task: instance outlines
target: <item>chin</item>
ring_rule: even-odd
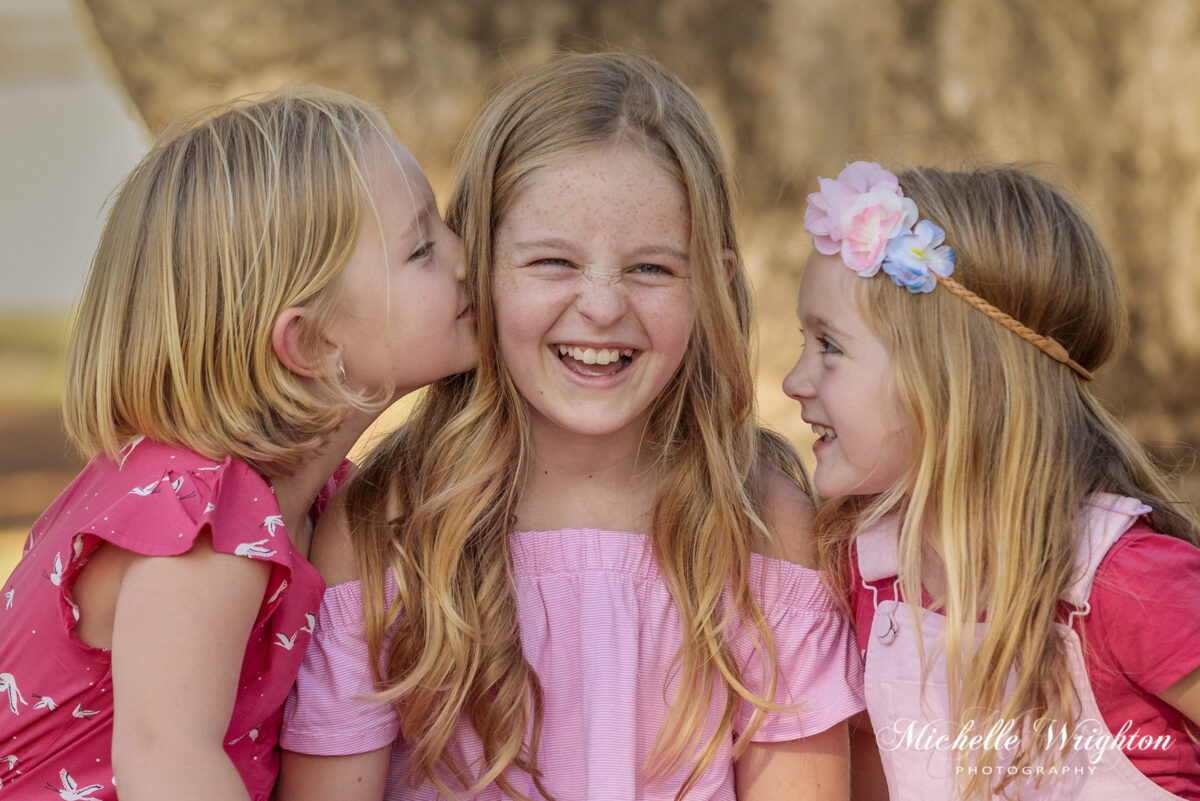
[[[574,408],[561,409],[559,414],[540,412],[539,416],[544,424],[565,433],[575,436],[600,438],[619,435],[635,427],[640,430],[645,424],[645,415],[607,414],[601,412],[589,413],[586,405]]]
[[[831,484],[829,482],[820,480],[815,474],[812,480],[812,485],[817,494],[826,499],[833,499],[856,495],[869,494],[854,487],[847,487],[844,483],[840,482]]]

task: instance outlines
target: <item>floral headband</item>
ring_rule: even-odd
[[[812,236],[815,248],[824,255],[839,255],[846,266],[865,279],[882,270],[895,283],[913,293],[929,293],[939,284],[977,309],[1035,346],[1055,360],[1068,366],[1086,380],[1092,380],[1092,373],[1072,359],[1065,347],[1052,338],[1039,334],[995,307],[950,277],[954,269],[955,251],[945,242],[945,231],[928,220],[919,220],[915,202],[904,196],[896,176],[875,162],[857,161],[847,166],[836,179],[819,178],[820,191],[810,194],[804,220],[806,231]]]

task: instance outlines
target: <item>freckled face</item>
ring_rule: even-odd
[[[650,406],[676,372],[686,351],[695,315],[689,259],[690,228],[686,196],[678,183],[637,146],[622,144],[602,147],[533,173],[496,229],[493,292],[499,348],[510,375],[529,406],[533,426],[586,437],[642,432]]]
[[[783,383],[784,392],[802,404],[803,416],[820,438],[812,447],[818,463],[812,479],[817,492],[827,498],[881,493],[893,487],[915,460],[911,423],[900,403],[892,371],[892,356],[863,317],[855,293],[855,282],[866,280],[845,266],[839,257],[814,253],[807,263],[800,283],[798,312],[806,341],[800,358]]]

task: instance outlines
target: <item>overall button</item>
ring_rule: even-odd
[[[892,615],[887,613],[877,612],[872,623],[872,636],[876,638],[884,645],[889,645],[894,642],[898,634],[898,627]]]

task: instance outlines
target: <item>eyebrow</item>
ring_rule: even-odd
[[[553,237],[530,240],[514,243],[513,250],[520,252],[545,248],[564,250],[574,250],[578,248],[578,244],[568,239]],[[634,256],[640,258],[645,257],[664,256],[687,262],[689,257],[687,253],[672,245],[664,244],[649,244],[637,248],[632,252]]]
[[[518,242],[513,244],[513,249],[519,251],[524,251],[544,248],[565,249],[574,249],[574,244],[568,240],[559,238],[544,238],[542,239],[529,240]]]
[[[799,307],[797,307],[797,317],[806,328],[819,328],[837,334],[841,334],[840,330],[825,317],[820,314],[814,314],[809,316],[807,320],[803,316]]]
[[[665,256],[684,261],[689,259],[688,253],[671,245],[661,244],[656,245],[650,245],[640,248],[635,251],[638,255],[661,256]]]

